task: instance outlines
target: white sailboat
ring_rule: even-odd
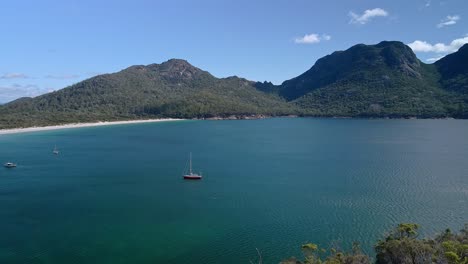
[[[55,145],[53,150],[53,154],[58,155],[59,154],[59,150],[58,150],[56,145]]]
[[[202,179],[202,177],[201,173],[199,174],[193,172],[192,169],[192,153],[190,153],[189,164],[190,162],[189,169],[189,173],[184,175],[183,176],[184,179],[193,180],[198,180]]]
[[[15,168],[17,165],[14,163],[10,162],[6,162],[4,165],[4,167],[9,168]]]

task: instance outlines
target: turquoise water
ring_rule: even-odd
[[[357,239],[370,254],[373,244],[390,228],[400,222],[417,222],[423,226],[422,233],[428,236],[447,227],[458,230],[468,219],[468,122],[457,120],[380,120],[295,118],[236,121],[185,121],[73,129],[0,136],[0,162],[13,161],[19,165],[14,169],[0,168],[0,263],[231,263],[248,263],[256,258],[256,248],[262,251],[265,263],[275,263],[292,255],[300,256],[300,244],[314,242],[324,246],[339,242],[344,248]],[[193,154],[194,167],[205,175],[203,181],[183,181],[181,177],[190,150]],[[62,151],[57,157],[51,153],[55,144]]]

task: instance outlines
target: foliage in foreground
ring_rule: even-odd
[[[349,252],[332,248],[328,250],[320,247],[316,244],[310,243],[302,245],[302,251],[304,255],[304,260],[299,260],[294,257],[283,261],[279,264],[359,264],[357,263],[367,264],[372,262],[378,264],[424,264],[428,263],[445,264],[468,264],[468,224],[458,233],[454,233],[449,229],[431,239],[418,239],[418,232],[419,225],[412,223],[401,223],[384,238],[375,245],[376,256],[372,258],[361,251],[358,243],[353,243],[352,250]],[[375,258],[375,262],[370,260]]]

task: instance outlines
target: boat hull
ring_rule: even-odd
[[[201,180],[202,178],[202,176],[198,175],[184,175],[183,178],[189,180]]]
[[[9,168],[15,168],[16,166],[16,164],[8,163],[4,164],[4,167]]]

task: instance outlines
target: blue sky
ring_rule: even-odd
[[[301,0],[256,1],[248,0],[224,1],[220,0],[124,1],[84,1],[39,1],[5,0],[0,3],[1,46],[0,79],[0,104],[22,96],[33,96],[59,89],[101,73],[115,72],[135,64],[161,63],[171,58],[182,58],[218,77],[235,75],[258,81],[266,80],[278,84],[302,73],[308,69],[320,58],[337,50],[344,50],[357,43],[375,44],[383,40],[398,40],[410,45],[421,60],[427,63],[455,51],[464,43],[468,43],[468,0],[409,0],[379,1],[363,0],[323,1]]]

